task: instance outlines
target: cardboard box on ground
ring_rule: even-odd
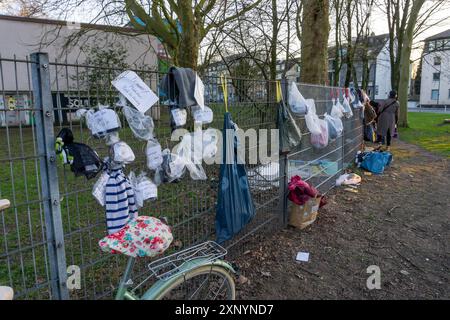
[[[289,225],[296,227],[296,228],[303,229],[312,224],[316,220],[321,199],[321,197],[315,197],[317,198],[312,198],[307,201],[304,205],[297,205],[292,203],[290,207],[289,216]]]

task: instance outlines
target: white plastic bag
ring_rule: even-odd
[[[153,200],[157,198],[157,186],[153,183],[151,179],[146,176],[145,172],[143,172],[138,176],[136,177],[133,171],[131,171],[128,178],[134,190],[135,194],[136,203],[139,208],[143,207],[144,200]]]
[[[314,148],[318,149],[325,148],[328,144],[328,137],[329,139],[328,132],[328,125],[326,120],[321,119],[317,118],[316,123],[316,125],[318,125],[320,131],[316,134],[317,133],[311,133],[311,144]]]
[[[142,113],[136,109],[125,105],[121,108],[123,108],[123,112],[132,131],[136,138],[141,139],[146,141],[151,139],[153,137],[154,125],[153,119],[149,116]]]
[[[341,104],[340,105],[339,100],[337,100],[333,99],[333,105],[330,112],[330,115],[335,118],[339,118],[339,119],[343,117],[343,108]]]
[[[342,120],[338,117],[334,117],[328,114],[325,114],[324,117],[327,122],[329,139],[333,140],[337,138],[342,134],[343,130],[343,125]]]
[[[132,162],[135,160],[135,156],[132,150],[129,146],[128,144],[123,141],[119,141],[111,146],[110,151],[111,152],[110,157],[114,162],[119,163],[127,164]]]
[[[162,164],[163,160],[162,151],[161,146],[157,140],[153,138],[148,140],[146,149],[147,163],[147,167],[152,170],[156,170]]]
[[[349,118],[353,117],[353,112],[351,107],[349,101],[345,95],[343,97],[343,104],[342,102],[344,116],[347,118]]]
[[[188,133],[183,136],[182,141],[178,145],[174,147],[175,154],[177,154],[179,160],[182,161],[190,173],[191,178],[194,180],[204,180],[207,178],[205,173],[201,164],[203,159],[203,155],[202,148],[203,148],[202,131],[200,130],[193,133]]]
[[[212,109],[206,106],[204,106],[203,110],[202,108],[198,106],[194,106],[191,108],[194,120],[196,123],[207,124],[211,123],[213,120],[213,113]]]
[[[113,132],[119,130],[121,126],[119,118],[117,114],[113,109],[109,109],[105,106],[99,106],[100,110],[93,112],[90,110],[85,113],[88,128],[89,128],[93,136],[97,138],[102,138],[108,133]]]
[[[354,173],[349,173],[351,174],[344,174],[339,177],[336,181],[336,186],[345,185],[356,185],[360,183],[361,181],[361,177],[358,175]]]
[[[307,106],[305,98],[302,95],[298,89],[296,83],[292,82],[290,86],[288,101],[291,110],[294,114],[301,115],[305,114],[307,111]]]
[[[176,127],[184,126],[186,123],[187,117],[187,113],[186,109],[178,108],[172,108],[171,111],[172,119]]]
[[[106,185],[109,178],[109,176],[107,172],[103,172],[99,178],[94,185],[92,190],[92,194],[99,204],[103,207],[105,206]]]
[[[314,111],[316,110],[308,110],[308,111],[305,116],[305,119],[307,127],[311,134],[312,135],[317,135],[321,133],[321,131],[320,127],[318,123],[318,120],[320,120],[315,112]]]

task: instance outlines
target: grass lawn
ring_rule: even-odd
[[[441,155],[450,159],[450,124],[443,124],[444,119],[450,118],[450,114],[423,113],[421,112],[408,113],[409,128],[400,128],[400,139],[404,141],[418,145],[427,150]]]

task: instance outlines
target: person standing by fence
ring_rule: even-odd
[[[398,122],[399,116],[399,111],[400,107],[397,98],[397,92],[393,89],[389,94],[389,98],[382,103],[379,108],[378,115],[377,131],[378,139],[381,144],[386,144],[387,148],[385,149],[389,150],[391,143],[392,138],[395,132],[395,127]]]

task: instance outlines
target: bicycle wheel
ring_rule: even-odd
[[[162,291],[156,298],[156,300],[235,300],[235,284],[233,279],[229,272],[223,267],[212,265],[204,265],[189,271],[186,274],[179,277],[169,286]]]

